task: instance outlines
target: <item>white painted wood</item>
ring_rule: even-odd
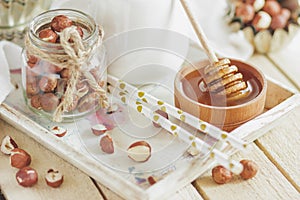
[[[296,89],[294,85],[289,81],[287,77],[280,72],[269,59],[264,56],[260,54],[256,54],[247,60],[248,63],[252,64],[262,71],[264,74],[265,75],[269,77],[274,78],[282,84],[287,86],[293,89]]]
[[[298,33],[288,46],[280,51],[269,54],[269,56],[272,60],[282,71],[282,73],[286,74],[297,86],[300,91],[300,80],[299,76],[300,72],[300,53],[299,49],[300,39],[300,33],[298,30]]]
[[[20,113],[5,104],[0,107],[0,116],[7,121],[22,130],[37,141],[82,170],[103,184],[110,187],[114,191],[124,197],[135,199],[139,199],[143,196],[143,199],[157,199],[169,197],[175,191],[174,188],[178,189],[182,188],[188,184],[190,180],[194,180],[208,169],[212,163],[212,159],[204,164],[199,161],[193,161],[190,165],[182,166],[172,173],[148,189],[144,190],[121,177],[114,172],[93,159],[67,145],[56,137],[48,133],[48,131],[27,118]],[[238,128],[238,133],[243,133],[242,137],[247,137],[247,141],[252,141],[256,139],[272,128],[272,123],[295,107],[300,102],[299,96],[295,95],[286,101],[272,109],[255,119]],[[110,184],[112,179],[118,180],[117,184]],[[164,187],[165,192],[160,189]]]
[[[298,107],[280,120],[280,125],[279,125],[273,129],[267,134],[257,140],[256,144],[263,150],[268,157],[279,169],[283,173],[300,193],[300,170],[299,172],[300,161],[300,107]]]
[[[233,180],[229,183],[223,185],[219,185],[214,182],[211,177],[211,171],[208,172],[195,181],[195,185],[201,193],[205,199],[224,199],[228,200],[251,199],[299,199],[299,193],[280,172],[271,162],[257,146],[253,144],[250,146],[254,149],[248,154],[243,154],[239,153],[233,157],[235,158],[244,159],[249,159],[254,161],[258,164],[260,169],[258,173],[255,177],[251,179],[246,181],[241,179],[239,176],[235,175]]]
[[[196,189],[197,188],[194,188],[192,184],[189,184],[183,188],[179,190],[168,198],[165,199],[167,200],[201,200],[203,199]],[[98,185],[104,195],[106,199],[111,200],[123,200],[123,198],[122,198],[118,195],[107,188],[99,183],[98,184]]]
[[[5,104],[0,105],[0,117],[17,128],[25,133],[50,150],[80,169],[105,185],[109,185],[115,192],[129,198],[134,199],[140,199],[140,197],[145,197],[147,200],[147,193],[139,187],[133,184],[120,176],[115,172],[107,167],[100,164],[94,158],[88,157],[84,153],[74,149],[70,146],[52,134],[46,129],[37,124],[16,110]],[[119,180],[114,184],[111,184],[113,179]]]
[[[0,153],[0,185],[2,192],[8,200],[27,200],[64,199],[90,199],[99,200],[103,199],[100,193],[89,176],[88,176],[76,168],[60,158],[53,153],[46,149],[22,132],[14,128],[2,120],[0,120],[0,137],[1,141],[5,135],[9,135],[15,139],[19,147],[27,151],[32,156],[32,162],[30,166],[37,170],[39,177],[38,183],[31,188],[20,187],[15,179],[15,175],[18,169],[11,167],[9,161],[9,156]],[[64,175],[64,183],[58,188],[54,189],[47,186],[44,177],[49,168],[55,168],[61,171]]]

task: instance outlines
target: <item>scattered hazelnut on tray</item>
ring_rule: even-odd
[[[223,184],[227,183],[231,181],[233,176],[232,172],[231,172],[224,167],[220,165],[215,167],[212,170],[212,177],[215,182],[219,184]]]
[[[1,152],[7,155],[10,155],[13,149],[18,148],[18,146],[16,142],[9,136],[5,136],[2,141],[1,146]]]
[[[258,169],[258,165],[254,162],[250,160],[241,160],[240,162],[243,166],[243,170],[241,174],[239,175],[245,180],[250,179],[254,177],[257,173]]]
[[[98,136],[104,134],[107,130],[106,126],[105,126],[102,124],[95,124],[97,125],[93,125],[91,128],[92,131],[94,135]]]
[[[107,112],[105,113],[110,114],[111,114],[117,111],[119,107],[118,106],[117,104],[112,104],[107,108]]]
[[[11,151],[10,158],[10,162],[11,166],[17,168],[21,169],[22,168],[30,165],[31,161],[31,156],[24,150],[19,148],[15,148]]]
[[[68,16],[62,15],[57,15],[59,16],[55,16],[52,20],[51,23],[51,27],[53,31],[61,32],[64,29],[73,25],[73,24],[72,20],[67,17]]]
[[[64,128],[59,126],[55,126],[51,128],[51,132],[56,136],[58,137],[62,137],[66,135],[67,131],[68,130]]]
[[[138,141],[133,143],[128,147],[127,151],[128,157],[132,159],[133,161],[140,162],[144,162],[148,160],[151,156],[151,148],[150,144],[149,144],[145,141]]]
[[[100,140],[100,146],[103,152],[108,153],[106,154],[110,154],[114,153],[114,147],[112,138],[108,135],[103,136]]]
[[[44,29],[40,31],[39,34],[39,38],[46,42],[55,43],[56,43],[58,36],[53,30],[49,29]]]
[[[64,178],[63,180],[64,176],[58,171],[53,169],[49,169],[47,172],[47,174],[45,176],[45,180],[48,186],[55,188],[59,187],[63,182]]]
[[[31,187],[37,183],[38,179],[38,175],[35,169],[32,168],[27,166],[19,170],[16,174],[16,179],[19,185],[23,186],[24,187]]]
[[[155,177],[151,176],[150,175],[147,179],[147,180],[150,185],[154,185],[157,181]]]

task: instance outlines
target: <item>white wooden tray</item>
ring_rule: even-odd
[[[123,137],[116,131],[112,134],[113,138],[117,141],[119,149],[115,155],[106,155],[102,153],[98,145],[99,139],[90,132],[90,127],[92,123],[96,123],[98,119],[95,114],[73,123],[58,124],[68,129],[66,136],[60,138],[53,135],[49,130],[52,126],[56,124],[30,111],[25,105],[21,88],[17,87],[0,107],[0,117],[6,121],[24,132],[46,147],[74,165],[124,198],[129,199],[161,199],[168,196],[187,184],[194,180],[210,168],[214,161],[209,158],[196,159],[185,153],[187,147],[183,142],[172,139],[170,135],[161,130],[151,142],[154,146],[158,147],[171,140],[174,141],[163,151],[157,151],[147,163],[136,164],[123,155],[122,146],[132,140],[137,136]],[[253,141],[271,129],[278,121],[283,116],[300,104],[300,95],[295,93],[289,89],[280,86],[269,79],[268,84],[267,100],[265,106],[265,112],[259,116],[236,129],[231,133],[249,142]],[[159,180],[156,184],[150,185],[147,181],[148,176],[156,176]],[[20,85],[20,74],[15,74],[11,76],[15,84]],[[222,151],[232,154],[236,151],[229,146],[225,146]],[[120,118],[126,123],[126,115]],[[147,127],[144,129],[151,132],[151,128]],[[121,116],[122,112],[116,114]],[[127,107],[122,107],[123,111]],[[166,160],[161,163],[160,160]]]

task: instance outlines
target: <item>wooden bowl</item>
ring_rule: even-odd
[[[189,95],[187,95],[187,89],[183,87],[185,87],[184,81],[188,80],[190,76],[191,77],[195,77],[201,79],[202,77],[204,67],[209,64],[208,60],[201,61],[193,65],[186,65],[177,73],[174,84],[175,106],[197,117],[202,120],[214,125],[226,131],[231,131],[239,126],[244,123],[254,118],[263,112],[265,103],[267,87],[267,82],[262,72],[253,66],[246,63],[238,60],[230,59],[232,64],[237,66],[239,70],[245,77],[249,77],[249,80],[254,80],[258,87],[254,87],[253,91],[256,90],[256,93],[253,93],[253,98],[246,98],[242,101],[236,105],[227,105],[225,96],[225,104],[217,105],[214,103],[207,104],[202,102],[202,103]],[[208,97],[213,98],[211,95]]]

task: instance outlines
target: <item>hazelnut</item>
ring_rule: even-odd
[[[94,135],[98,136],[104,134],[107,130],[106,126],[102,124],[95,124],[97,125],[93,125],[91,128],[92,131]]]
[[[291,16],[291,11],[285,8],[282,8],[280,14],[280,15],[284,17],[288,20]]]
[[[271,23],[270,27],[272,27],[270,28],[274,30],[278,29],[282,29],[286,26],[288,21],[284,16],[280,15],[277,15],[273,17]]]
[[[38,86],[36,77],[27,77],[26,80],[26,93],[28,97],[30,97],[39,93],[40,90]]]
[[[60,72],[61,79],[62,78],[66,78],[67,79],[71,76],[70,71],[69,69],[65,68]]]
[[[285,1],[281,1],[280,3],[283,8],[286,8],[292,12],[297,11],[299,8],[299,4],[298,2],[300,1],[292,0],[283,0]]]
[[[41,94],[40,100],[41,106],[44,111],[50,112],[55,110],[59,104],[59,98],[57,96],[52,93],[46,93],[42,95]]]
[[[62,79],[58,79],[57,84],[57,88],[56,86],[55,93],[59,96],[61,96],[65,93],[67,85],[68,80],[64,78]]]
[[[240,162],[243,166],[243,170],[240,175],[244,180],[246,180],[254,177],[257,173],[258,169],[258,165],[254,162],[250,160],[241,160]]]
[[[103,152],[110,154],[114,153],[114,147],[112,138],[108,135],[103,136],[100,140],[100,146]]]
[[[41,109],[40,96],[40,94],[38,94],[33,96],[32,96],[30,100],[30,103],[32,107],[37,109]]]
[[[59,32],[60,32],[64,29],[73,25],[73,23],[71,19],[70,20],[67,16],[61,15],[57,15],[59,16],[54,17],[51,22],[51,26],[52,30]]]
[[[67,134],[67,129],[64,128],[59,126],[55,126],[51,128],[51,131],[54,135],[58,137],[62,137],[65,136],[66,132]]]
[[[60,72],[64,69],[62,67],[55,65],[52,64],[47,62],[44,62],[43,65],[44,72],[48,74],[55,74]]]
[[[111,104],[107,109],[106,113],[109,114],[115,113],[119,108],[117,104],[113,103],[115,104]]]
[[[49,75],[47,76],[43,76],[40,80],[38,84],[39,84],[39,88],[44,92],[50,92],[54,91],[55,87],[56,89],[57,83],[57,78],[53,75]]]
[[[222,166],[219,165],[219,166],[214,167],[212,170],[212,177],[215,182],[219,184],[223,184],[227,183],[231,181],[233,176],[232,172],[231,172]]]
[[[16,148],[18,148],[18,146],[14,140],[9,136],[5,136],[2,140],[1,145],[1,152],[7,155],[10,155],[12,150]]]
[[[58,36],[55,32],[50,29],[44,29],[40,31],[39,34],[39,38],[46,42],[55,43],[58,37]]]
[[[98,93],[94,92],[89,94],[88,94],[81,99],[78,105],[78,111],[81,112],[89,111],[90,110],[97,107],[100,98],[101,98]]]
[[[279,14],[281,10],[281,8],[280,4],[276,1],[266,1],[264,7],[261,9],[272,16],[275,16]]]
[[[27,54],[27,63],[30,68],[33,68],[38,61],[38,58],[32,55]]]
[[[145,141],[138,141],[133,143],[128,147],[127,151],[128,157],[137,162],[144,162],[148,160],[151,156],[151,148],[150,144],[149,144]]]
[[[161,110],[156,110],[155,112],[162,116],[163,117],[167,119],[168,119],[168,114],[165,112]],[[153,122],[153,125],[158,128],[161,127],[158,123]]]
[[[36,184],[38,180],[38,175],[35,169],[34,169],[30,167],[25,167],[21,169],[16,173],[16,179],[19,185],[23,186],[24,187],[30,187]]]
[[[272,18],[271,17],[269,14],[263,11],[261,11],[257,13],[254,18],[252,22],[253,27],[258,31],[265,29],[268,29],[270,26]]]
[[[39,62],[35,64],[32,68],[30,67],[26,67],[26,78],[29,77],[38,77],[41,73],[42,75],[43,71],[39,66]]]
[[[11,151],[10,159],[10,163],[12,167],[18,168],[20,169],[26,166],[30,165],[31,161],[31,157],[25,150],[18,148],[16,148]]]
[[[49,169],[47,172],[46,177],[45,175],[45,180],[48,186],[55,188],[59,187],[63,182],[63,180],[64,176],[58,171],[53,169]]]
[[[236,9],[235,13],[237,17],[240,17],[243,22],[246,23],[250,22],[253,18],[255,14],[255,12],[253,6],[249,4],[243,3],[239,5],[236,8]]]
[[[252,5],[253,6],[255,11],[258,11],[263,8],[264,4],[265,4],[265,0],[246,0],[245,2]]]
[[[150,175],[147,179],[149,184],[152,185],[154,185],[157,181],[155,177],[151,176]]]

